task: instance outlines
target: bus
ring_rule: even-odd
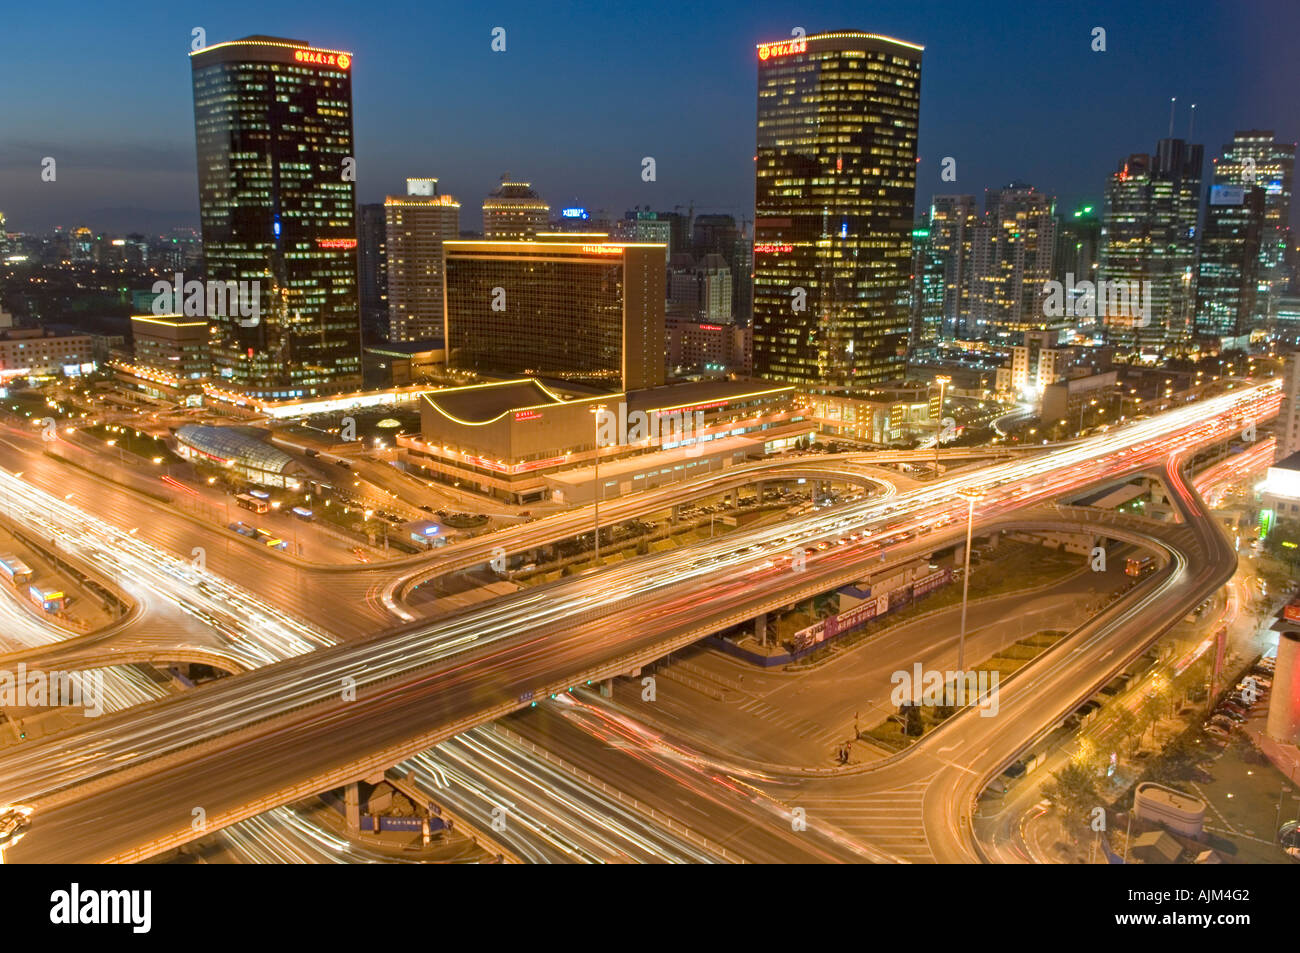
[[[1154,562],[1152,556],[1140,557],[1129,557],[1126,562],[1126,574],[1135,577],[1142,575],[1154,568]]]
[[[314,517],[313,511],[304,507],[293,507],[291,511],[294,516],[305,521],[312,521]]]
[[[266,546],[283,550],[287,548],[287,543],[265,530],[259,528],[255,530],[256,538]]]
[[[236,501],[239,506],[259,514],[267,513],[269,509],[269,505],[265,500],[259,499],[249,494],[240,494],[236,496]]]
[[[270,495],[267,491],[256,489],[252,489],[248,491],[248,495],[264,501],[270,499]]]
[[[14,586],[24,585],[31,582],[33,574],[32,570],[20,559],[13,554],[0,555],[0,573]]]

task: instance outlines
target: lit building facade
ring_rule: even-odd
[[[759,44],[754,261],[754,370],[759,377],[813,387],[859,389],[904,376],[910,321],[911,259],[922,46],[874,34],[841,31]]]
[[[213,344],[214,375],[232,389],[263,397],[299,397],[354,388],[361,384],[361,346],[356,245],[351,55],[283,38],[255,36],[210,46],[191,54],[205,278],[210,281],[258,282],[260,313],[255,321],[237,316],[206,315],[217,331]]]
[[[1219,338],[1224,347],[1243,347],[1258,319],[1256,309],[1262,266],[1260,250],[1265,218],[1265,193],[1263,188],[1216,184],[1210,188],[1200,251],[1195,325],[1198,333]]]
[[[1150,282],[1150,321],[1146,324],[1134,315],[1106,315],[1102,319],[1110,339],[1124,347],[1149,346],[1159,351],[1166,344],[1186,339],[1191,331],[1196,291],[1196,241],[1204,147],[1173,138],[1158,142],[1156,154],[1131,154],[1108,179],[1105,195],[1098,271],[1101,280]]]
[[[970,306],[974,337],[1010,347],[1026,331],[1046,328],[1043,304],[1046,282],[1051,279],[1055,224],[1053,199],[1029,186],[1012,185],[1002,189],[989,190],[986,195],[984,217],[976,224],[972,244]]]
[[[1258,290],[1254,306],[1254,316],[1260,322],[1276,320],[1281,295],[1286,292],[1289,276],[1286,261],[1286,251],[1290,238],[1290,217],[1296,144],[1277,142],[1273,130],[1245,130],[1235,132],[1233,142],[1224,146],[1222,155],[1213,162],[1213,184],[1217,186],[1238,186],[1248,191],[1252,188],[1262,188],[1264,208],[1259,247]]]
[[[539,377],[614,390],[655,387],[665,380],[665,246],[653,244],[554,242],[445,241],[446,271],[445,339],[449,369],[485,376]]]
[[[385,200],[388,297],[391,342],[411,342],[442,338],[444,320],[443,241],[458,238],[460,205],[452,196],[438,194],[437,179],[408,179],[406,196],[390,196]]]
[[[511,241],[531,240],[540,232],[549,231],[550,208],[528,182],[511,182],[503,178],[502,183],[485,199],[482,208],[484,238]]]

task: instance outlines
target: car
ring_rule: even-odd
[[[1242,723],[1248,720],[1247,716],[1231,709],[1220,708],[1215,710],[1212,720],[1222,717],[1237,723]]]
[[[15,805],[7,808],[0,812],[0,848],[11,846],[19,840],[31,826],[32,809],[28,807]]]
[[[1222,727],[1215,725],[1209,725],[1204,728],[1205,734],[1215,739],[1226,740],[1230,737],[1230,732]]]
[[[1237,726],[1237,722],[1227,715],[1217,713],[1212,715],[1206,724],[1207,726],[1212,725],[1228,730],[1232,730]]]

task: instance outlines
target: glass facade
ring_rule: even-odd
[[[1101,280],[1150,282],[1151,320],[1144,328],[1130,316],[1106,316],[1109,338],[1119,344],[1160,346],[1185,339],[1191,328],[1196,289],[1196,234],[1202,177],[1203,147],[1175,139],[1160,140],[1155,155],[1132,154],[1107,181],[1102,225],[1099,270]]]
[[[264,397],[289,398],[357,388],[361,385],[361,350],[356,245],[351,68],[351,54],[312,48],[307,43],[270,37],[253,37],[212,46],[191,54],[205,276],[208,281],[258,281],[260,313],[257,321],[208,314],[218,330],[213,343],[214,375],[234,389]]]
[[[759,377],[815,387],[864,389],[904,376],[908,346],[913,223],[922,46],[867,33],[845,32],[821,34],[758,46],[758,106],[754,256],[754,372]]]

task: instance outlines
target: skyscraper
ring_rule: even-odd
[[[528,182],[511,182],[503,175],[501,183],[484,201],[482,208],[484,235],[487,239],[509,241],[531,240],[540,232],[549,231],[550,208]]]
[[[1014,184],[986,192],[984,217],[977,223],[972,244],[971,293],[971,315],[976,337],[1008,347],[1018,344],[1026,331],[1041,329],[1048,325],[1042,305],[1047,281],[1051,280],[1054,245],[1054,200],[1030,186]]]
[[[387,259],[387,242],[385,212],[383,203],[370,203],[359,206],[358,241],[359,292],[363,340],[367,346],[389,339]]]
[[[1198,333],[1219,337],[1228,347],[1243,347],[1257,320],[1256,305],[1260,288],[1261,246],[1265,217],[1265,190],[1258,186],[1248,188],[1238,185],[1215,185],[1210,188],[1200,252],[1195,326]]]
[[[942,323],[939,339],[971,338],[975,335],[971,312],[971,279],[973,242],[979,221],[975,197],[971,195],[935,195],[931,203],[928,228],[928,249],[936,267],[942,271],[942,298],[940,304]]]
[[[911,257],[922,46],[878,35],[850,30],[759,44],[754,265],[754,371],[760,377],[800,384],[810,389],[863,390],[904,376],[910,319]]]
[[[1102,224],[1099,272],[1101,280],[1150,282],[1150,322],[1124,315],[1108,315],[1103,318],[1109,337],[1123,346],[1146,345],[1157,349],[1186,338],[1191,329],[1196,290],[1196,242],[1204,147],[1176,139],[1162,139],[1155,154],[1134,154],[1120,164],[1107,182]]]
[[[1289,227],[1296,144],[1276,142],[1273,130],[1246,130],[1236,132],[1232,143],[1224,146],[1222,156],[1214,160],[1213,184],[1217,186],[1238,186],[1248,190],[1256,186],[1264,191],[1264,214],[1259,247],[1258,292],[1254,309],[1254,319],[1260,324],[1275,320],[1279,297],[1285,292],[1289,277],[1285,256],[1290,237]]]
[[[212,356],[215,376],[234,389],[267,398],[299,397],[357,387],[362,383],[354,189],[351,54],[315,48],[302,41],[265,36],[252,36],[203,48],[191,55],[205,277],[209,281],[258,282],[261,315],[254,320],[209,314],[207,319],[217,327]]]
[[[388,196],[385,201],[388,267],[389,340],[395,342],[408,342],[442,338],[444,322],[444,275],[443,242],[459,238],[459,203],[451,196],[438,194],[437,178],[407,179],[407,195]]]

